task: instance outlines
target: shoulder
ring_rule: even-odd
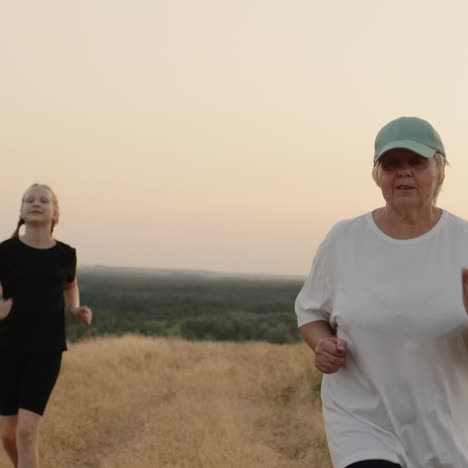
[[[324,239],[323,243],[335,244],[343,240],[347,239],[351,239],[359,235],[368,228],[368,217],[370,216],[370,212],[362,215],[349,219],[342,220],[336,223],[330,230]]]
[[[17,243],[18,242],[18,238],[14,237],[10,237],[0,242],[0,245],[1,247],[6,246],[13,245]]]
[[[0,252],[3,252],[11,250],[11,249],[16,247],[19,243],[17,238],[13,237],[11,238],[9,238],[0,242]]]
[[[76,249],[68,244],[58,240],[56,240],[56,246],[58,251],[67,256],[76,256]]]
[[[369,230],[369,223],[368,219],[370,212],[350,219],[341,220],[334,225],[329,231],[318,247],[315,256],[315,261],[319,263],[322,262],[327,263],[336,261],[339,257],[341,252],[347,249],[350,245],[355,243],[359,240],[362,240]]]
[[[447,211],[444,210],[446,220],[445,225],[448,231],[455,234],[457,233],[464,234],[468,236],[468,221]]]

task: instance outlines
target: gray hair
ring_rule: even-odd
[[[445,177],[445,167],[450,165],[449,163],[444,155],[438,152],[436,152],[433,157],[434,160],[440,172]],[[378,180],[378,171],[382,162],[379,159],[373,167],[372,171],[372,175],[373,179],[377,185],[379,185]],[[443,176],[442,182],[436,186],[433,197],[433,204],[435,205],[443,183],[444,178]]]

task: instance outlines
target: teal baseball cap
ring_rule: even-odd
[[[400,117],[386,124],[377,134],[375,141],[374,165],[383,154],[392,149],[399,148],[407,149],[427,158],[432,158],[436,152],[440,153],[445,156],[445,150],[440,136],[430,123],[422,119],[415,117]]]

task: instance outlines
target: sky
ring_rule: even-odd
[[[79,264],[201,270],[306,276],[318,244],[338,220],[354,217],[383,205],[382,195],[371,178],[374,137],[386,122],[403,115],[419,116],[431,122],[442,137],[450,164],[438,205],[468,219],[468,47],[468,4],[463,0],[322,1],[310,0],[47,0],[0,1],[0,197],[0,237],[8,238],[16,226],[22,194],[34,181],[51,185],[59,197],[62,217],[54,235],[77,248]]]

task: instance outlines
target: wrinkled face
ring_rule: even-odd
[[[443,172],[437,165],[433,158],[428,159],[410,151],[405,149],[395,149],[389,151],[382,156],[380,165],[377,175],[377,182],[382,191],[383,196],[387,204],[400,209],[418,209],[423,207],[432,206],[436,187],[442,183],[444,176]]]
[[[53,195],[46,187],[36,186],[30,188],[24,195],[20,212],[20,216],[24,219],[26,224],[45,225],[49,225],[56,224],[58,220],[58,216],[54,208]]]

